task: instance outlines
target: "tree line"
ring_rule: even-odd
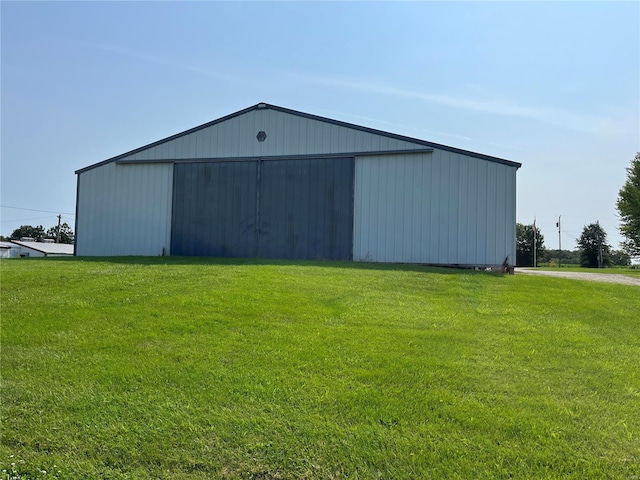
[[[576,250],[547,249],[544,243],[544,236],[538,228],[536,232],[536,266],[543,264],[550,264],[554,266],[561,264],[579,265],[584,267],[613,266],[631,266],[631,256],[622,250],[615,250],[608,244],[606,231],[596,222],[584,227],[582,234],[576,241]],[[534,226],[517,223],[516,228],[516,266],[534,266]]]
[[[41,242],[46,239],[50,239],[57,240],[59,235],[58,243],[69,244],[74,244],[74,233],[70,226],[65,222],[58,227],[57,225],[45,230],[42,225],[35,226],[27,225],[23,225],[13,231],[9,238],[2,237],[2,240],[7,240],[11,239],[18,240],[21,238],[33,238],[34,241]]]
[[[616,206],[620,219],[620,232],[625,239],[621,244],[622,250],[614,250],[607,242],[607,234],[598,222],[589,224],[584,227],[580,238],[576,239],[577,250],[560,250],[546,249],[544,245],[544,237],[540,231],[535,229],[535,225],[526,225],[518,223],[516,227],[516,266],[534,266],[534,231],[536,239],[535,254],[536,264],[545,263],[561,262],[567,264],[576,264],[586,267],[625,266],[631,265],[631,258],[640,256],[640,152],[638,152],[627,170],[627,178],[619,193]]]

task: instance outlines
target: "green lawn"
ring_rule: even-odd
[[[0,466],[7,471],[0,478],[191,479],[350,479],[638,478],[640,471],[640,297],[639,287],[524,275],[508,276],[469,271],[371,264],[246,261],[170,258],[30,259],[1,261],[1,419]]]

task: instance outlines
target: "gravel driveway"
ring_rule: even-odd
[[[547,271],[522,268],[515,268],[515,274],[524,274],[543,275],[555,277],[568,278],[582,280],[595,281],[631,285],[640,286],[640,278],[619,274],[607,274],[584,272],[569,272]]]

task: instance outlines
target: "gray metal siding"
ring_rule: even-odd
[[[173,214],[172,227],[172,255],[235,257],[254,257],[256,253],[256,198],[257,162],[199,163],[175,164],[174,169]]]
[[[260,256],[266,258],[350,260],[352,256],[353,214],[353,187],[354,159],[337,158],[331,159],[264,161],[261,168],[260,215]]]
[[[388,262],[478,265],[499,265],[508,255],[513,265],[515,256],[515,168],[446,151],[435,150],[432,154],[403,154],[355,159],[355,186],[354,260]]]
[[[122,158],[118,161],[165,160],[252,157],[317,154],[327,155],[339,153],[414,149],[421,146],[414,143],[317,120],[305,118],[271,109],[251,111],[199,130]],[[266,132],[268,138],[263,142],[259,142],[255,137],[260,130]]]
[[[161,255],[164,250],[168,255],[170,248],[171,195],[173,174],[173,166],[169,164],[121,165],[110,163],[79,174],[76,243],[76,255],[89,256]]]

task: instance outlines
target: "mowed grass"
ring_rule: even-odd
[[[1,421],[0,465],[12,478],[189,479],[240,479],[599,478],[636,479],[640,474],[640,287],[523,275],[515,276],[411,266],[170,258],[8,260],[1,263]]]

